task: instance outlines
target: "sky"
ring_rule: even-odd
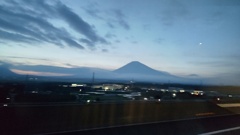
[[[87,0],[53,0],[49,1],[45,0],[1,0],[0,5],[0,63],[12,65],[11,68],[17,70],[17,65],[39,65],[56,66],[69,68],[76,67],[94,67],[112,70],[116,69],[132,61],[139,61],[157,70],[166,71],[172,74],[180,76],[221,77],[240,84],[240,13],[240,0],[234,0],[130,0]]]

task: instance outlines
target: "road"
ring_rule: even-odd
[[[240,133],[240,115],[225,115],[227,116],[222,116],[210,117],[195,119],[178,120],[170,121],[158,122],[150,123],[146,123],[127,125],[113,127],[105,128],[99,128],[86,130],[82,130],[66,131],[58,132],[46,133],[46,135],[54,134],[67,135],[83,134],[86,135],[107,135],[105,134],[114,135],[161,135],[210,135],[214,134],[219,135],[239,135]]]

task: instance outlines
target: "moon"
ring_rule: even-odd
[[[199,45],[200,46],[203,44],[200,42]]]

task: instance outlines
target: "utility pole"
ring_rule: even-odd
[[[95,81],[95,72],[93,72],[92,81],[92,87],[94,85]]]
[[[28,86],[29,80],[29,76],[28,73],[25,77],[25,93],[28,89],[28,88],[29,84]]]

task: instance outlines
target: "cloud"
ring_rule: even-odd
[[[160,18],[161,23],[166,26],[171,26],[176,23],[176,20],[183,19],[187,19],[185,18],[189,13],[187,6],[182,1],[178,0],[167,0],[169,1],[165,1],[167,2],[163,4],[166,5],[160,9],[160,13],[158,12],[156,13],[157,18]]]
[[[102,52],[108,52],[108,50],[106,49],[102,49]]]
[[[126,30],[130,30],[130,26],[126,20],[126,16],[123,14],[122,10],[118,9],[114,9],[102,10],[98,9],[98,4],[96,3],[92,3],[87,6],[82,9],[84,9],[86,13],[95,18],[98,19],[105,21],[108,27],[109,26],[111,28],[116,28],[116,26],[119,26],[125,29]]]
[[[70,8],[65,5],[64,6],[61,2],[60,4],[58,4],[57,10],[59,14],[69,25],[71,27],[76,31],[82,34],[88,38],[88,39],[94,43],[99,41],[105,43],[106,43],[105,39],[102,38],[97,35],[91,26],[80,17],[76,14],[70,10]]]
[[[117,36],[116,35],[111,33],[108,33],[104,36],[107,38],[116,38]]]
[[[63,40],[68,44],[75,47],[80,49],[84,49],[84,47],[75,41],[71,39],[66,37],[62,37]]]
[[[12,56],[1,56],[3,57],[17,59],[25,59],[38,60],[51,61],[49,59],[39,58],[26,57]]]
[[[92,42],[87,39],[82,38],[82,39],[79,40],[79,41],[88,45],[89,46],[93,47],[94,45]]]
[[[116,43],[121,43],[121,41],[119,40],[115,40]]]
[[[85,7],[82,8],[85,10],[86,14],[87,13],[91,16],[95,18],[104,20],[104,19],[101,14],[102,14],[102,12],[99,8],[98,10],[98,3],[91,3]]]
[[[158,38],[153,41],[159,44],[162,44],[165,39],[161,38]]]
[[[74,47],[80,49],[85,49],[85,43],[88,47],[91,43],[91,47],[95,47],[98,43],[107,44],[109,43],[106,40],[97,34],[97,33],[90,24],[85,21],[77,14],[70,9],[70,8],[59,1],[55,1],[33,0],[29,1],[23,0],[19,1],[13,0],[6,0],[0,4],[0,10],[1,14],[0,23],[0,39],[6,41],[6,43],[10,41],[13,42],[19,42],[24,43],[30,45],[46,43],[50,43],[62,47],[66,46]],[[76,31],[78,35],[74,35],[70,33],[68,29],[63,26],[57,26],[55,23],[51,22],[52,20],[64,22],[66,24],[72,29],[70,30]],[[79,39],[81,36],[89,42],[83,42],[84,44],[80,44]]]
[[[195,74],[192,74],[188,75],[188,77],[199,77],[199,75]]]
[[[129,24],[125,21],[125,17],[126,18],[124,14],[123,14],[121,10],[117,9],[114,9],[113,12],[116,18],[116,20],[120,26],[121,26],[127,30],[131,29],[130,28]]]
[[[24,36],[24,35],[19,34],[15,33],[11,33],[6,31],[0,30],[0,39],[5,40],[11,41],[18,42],[26,43],[39,42],[39,41],[33,38]],[[2,44],[4,43],[3,41]]]
[[[228,68],[226,69],[230,69],[232,70],[229,70],[233,72],[237,70],[239,73],[239,68],[238,68],[240,65],[238,62],[239,61],[232,60],[234,61],[230,61],[216,60],[217,61],[211,60],[213,61],[207,60],[209,61],[193,61],[189,62],[189,64],[197,66],[212,68],[216,70],[219,69],[223,69]]]

